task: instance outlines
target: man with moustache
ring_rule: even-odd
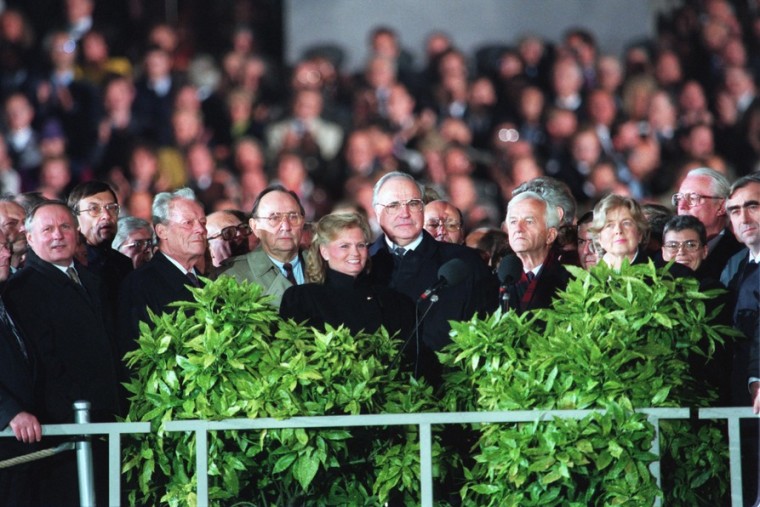
[[[197,201],[191,189],[184,188],[171,192],[163,192],[156,195],[152,208],[154,230],[158,240],[158,250],[150,261],[128,275],[123,282],[120,294],[119,320],[121,332],[120,354],[135,349],[139,331],[139,322],[149,322],[148,309],[158,315],[168,310],[167,306],[174,301],[193,299],[189,288],[201,286],[195,266],[205,253],[207,243],[206,218],[202,205]]]
[[[252,233],[250,225],[240,220],[235,212],[228,210],[212,212],[207,218],[207,226],[209,251],[213,267],[218,268],[222,266],[227,259],[248,253],[249,237]]]
[[[28,247],[24,227],[25,209],[15,201],[15,196],[8,194],[3,194],[0,198],[0,228],[10,245],[12,255],[10,261],[11,274],[21,268]]]
[[[261,285],[266,295],[272,296],[271,304],[279,310],[283,294],[289,286],[304,284],[307,280],[304,260],[299,250],[305,221],[304,210],[297,195],[280,185],[273,185],[263,190],[254,203],[249,224],[254,235],[258,237],[260,243],[258,247],[246,255],[232,258],[228,268],[220,274],[235,277],[239,282],[243,280]]]
[[[107,183],[99,181],[89,181],[77,185],[70,193],[67,200],[68,204],[78,218],[78,228],[86,242],[87,268],[100,277],[105,288],[109,306],[112,310],[112,318],[116,317],[116,309],[119,288],[123,280],[133,269],[131,260],[110,246],[117,231],[117,221],[120,208],[114,191]]]
[[[464,230],[463,217],[461,211],[453,205],[446,201],[442,200],[435,200],[426,204],[424,210],[425,230],[433,236],[438,241],[443,241],[456,244],[464,244],[465,235]]]
[[[86,399],[91,404],[90,417],[93,422],[112,422],[120,412],[118,394],[118,366],[104,305],[100,280],[74,260],[77,246],[77,223],[71,210],[63,201],[43,201],[32,208],[25,222],[29,250],[24,267],[8,281],[4,296],[8,309],[39,359],[41,407],[37,415],[42,424],[74,422],[73,402]],[[75,455],[64,453],[40,462],[37,492],[41,495],[40,505],[79,505]],[[106,467],[95,467],[96,497],[107,498]],[[93,442],[97,458],[103,449]]]

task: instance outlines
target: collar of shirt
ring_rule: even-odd
[[[76,268],[73,262],[71,264],[66,266],[62,266],[57,264],[53,264],[51,263],[55,268],[59,269],[62,273],[68,277],[68,275],[67,270],[72,267]]]
[[[403,247],[407,252],[415,250],[421,243],[423,238],[422,232],[415,240]],[[390,241],[390,240],[386,235],[385,240],[390,252],[393,252],[396,248],[400,246]]]
[[[293,260],[289,261],[291,265],[293,270],[293,274],[298,284],[302,284],[305,283],[305,277],[301,260],[299,255],[296,255]],[[283,266],[284,266],[284,263],[271,257],[269,257],[272,262],[279,270],[283,276],[287,276]]]
[[[190,271],[189,271],[183,267],[180,263],[165,253],[162,252],[163,254],[166,258],[168,260],[174,265],[185,275],[187,275],[191,271],[194,275],[198,275],[194,268]]]
[[[534,276],[537,276],[541,269],[543,265],[544,264],[540,264],[533,269],[528,271],[526,271],[526,275],[528,272],[532,272]]]
[[[755,255],[753,255],[753,253],[750,249],[748,259],[748,263],[753,263],[760,264],[760,252],[759,252]]]

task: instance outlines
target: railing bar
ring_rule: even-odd
[[[205,429],[199,429],[196,433],[196,453],[197,503],[198,507],[208,507],[208,436]]]
[[[420,469],[421,491],[421,503],[422,507],[433,507],[433,491],[432,468],[432,438],[431,425],[428,423],[421,423],[419,426],[420,452]]]
[[[109,464],[108,468],[109,472],[109,506],[119,507],[121,500],[121,458],[121,436],[117,433],[112,433],[108,435],[109,454]]]

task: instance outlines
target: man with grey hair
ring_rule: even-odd
[[[150,261],[126,277],[121,289],[119,320],[122,334],[121,353],[132,350],[139,335],[139,321],[148,322],[148,309],[157,314],[163,313],[169,303],[180,300],[188,300],[192,298],[189,287],[200,287],[195,265],[204,257],[207,243],[206,218],[203,208],[189,188],[183,188],[173,192],[164,192],[157,194],[153,202],[152,211],[155,233],[158,238],[158,251]]]
[[[25,212],[24,207],[15,201],[15,196],[8,194],[4,194],[0,196],[0,229],[4,234],[11,246],[11,250],[12,256],[10,260],[11,272],[12,273],[21,268],[28,248],[24,226]]]
[[[557,237],[560,220],[557,206],[553,205],[538,193],[529,190],[520,193],[508,203],[505,225],[509,238],[509,243],[515,254],[522,261],[523,273],[519,281],[508,286],[509,307],[520,313],[530,310],[549,307],[556,292],[565,288],[569,279],[569,274],[550,252]]]
[[[671,199],[672,204],[677,208],[678,215],[688,215],[696,217],[702,222],[706,229],[708,253],[697,272],[697,276],[701,279],[707,278],[718,279],[729,258],[742,249],[742,245],[737,240],[728,227],[728,216],[726,210],[726,201],[729,195],[730,184],[724,175],[712,169],[705,167],[689,170],[679,187],[678,192],[673,195]]]
[[[383,233],[371,247],[372,263],[371,275],[379,285],[389,286],[417,301],[417,310],[422,319],[417,340],[412,340],[413,336],[401,338],[408,339],[408,344],[402,351],[415,374],[423,376],[434,386],[440,382],[440,366],[435,353],[450,341],[450,320],[468,320],[475,314],[496,310],[498,299],[498,282],[478,253],[474,250],[462,245],[437,241],[424,229],[424,208],[422,189],[412,176],[399,172],[391,172],[382,177],[375,185],[373,195],[373,206]],[[443,277],[462,280],[449,286],[444,285],[435,296],[427,291],[441,279],[440,271],[446,272],[450,267],[452,272]]]
[[[152,259],[155,241],[153,229],[150,223],[138,217],[127,216],[120,218],[117,222],[117,231],[112,242],[112,247],[131,259],[135,270]]]

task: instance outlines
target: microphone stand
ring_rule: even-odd
[[[430,303],[420,318],[419,312],[419,303],[423,301],[422,299],[417,302],[417,307],[415,313],[416,322],[414,327],[406,339],[403,345],[387,368],[387,372],[390,372],[399,361],[403,353],[409,345],[412,339],[415,338],[416,350],[414,364],[414,375],[416,379],[418,376],[420,341],[419,331],[423,321],[428,314],[434,303],[436,303],[439,299],[438,294],[433,294],[427,299]]]

